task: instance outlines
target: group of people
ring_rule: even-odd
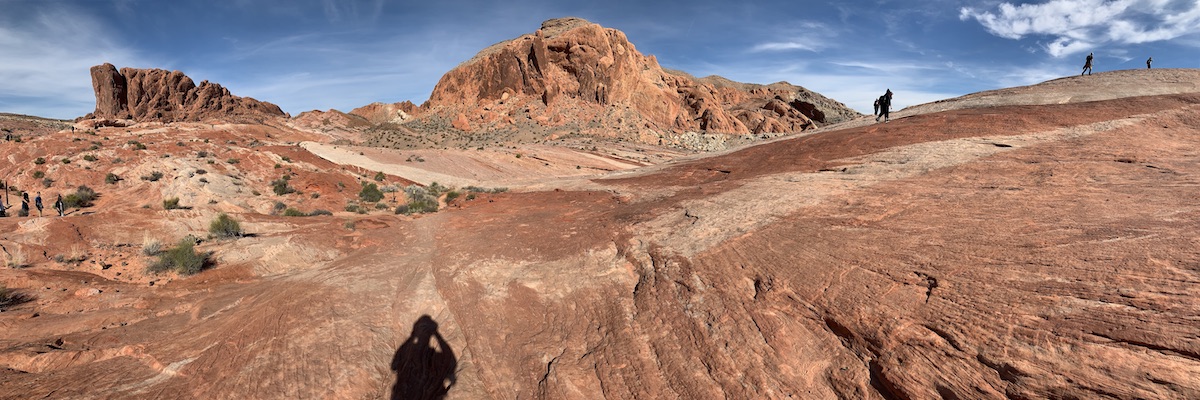
[[[874,101],[874,113],[876,123],[883,117],[884,123],[888,122],[890,118],[890,110],[893,93],[889,88],[885,93]],[[1086,58],[1081,76],[1085,74],[1091,75],[1092,71],[1094,54],[1090,52]],[[1151,69],[1153,58],[1151,57],[1146,60],[1146,65],[1147,69]]]
[[[19,216],[30,216],[30,200],[27,192],[23,192],[21,206]],[[54,208],[60,217],[65,215],[65,204],[61,194],[59,194],[54,204]],[[37,192],[33,203],[37,210],[39,218],[43,212],[43,202],[40,191]],[[0,217],[7,217],[7,210],[13,207],[13,205],[5,205],[0,199]]]
[[[878,122],[880,117],[884,118],[885,123],[890,120],[890,108],[893,94],[891,90],[888,88],[884,95],[875,100],[874,107],[874,115],[876,116],[875,121]]]
[[[1085,74],[1090,75],[1092,74],[1092,65],[1094,57],[1094,53],[1089,53],[1085,60],[1081,76]],[[1146,65],[1147,69],[1151,69],[1152,67],[1153,58],[1149,57],[1146,61]]]

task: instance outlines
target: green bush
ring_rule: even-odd
[[[110,172],[106,174],[105,178],[105,182],[108,184],[114,184],[122,180],[119,176],[111,172]]]
[[[401,205],[396,208],[395,213],[409,215],[413,214],[430,213],[438,211],[439,204],[436,197],[425,188],[415,185],[411,185],[403,189],[409,201],[405,204]],[[437,185],[431,183],[431,187]]]
[[[146,175],[141,177],[141,179],[146,181],[153,182],[160,180],[164,175],[163,174],[163,173],[157,171],[153,171],[150,175]]]
[[[97,161],[97,157],[93,156],[95,155],[87,154],[89,155],[84,155],[83,158],[86,161],[92,162]]]
[[[94,201],[99,197],[97,193],[89,187],[85,185],[82,185],[77,188],[75,193],[69,194],[63,198],[64,206],[67,208],[82,208],[92,206]]]
[[[240,237],[244,234],[238,222],[224,213],[220,213],[210,224],[209,233],[216,237],[222,238],[235,237]]]
[[[52,179],[47,177],[42,180],[42,185],[43,183],[44,188],[50,188],[53,184],[55,181]]]
[[[166,210],[170,210],[183,208],[179,205],[180,199],[177,197],[168,198],[163,200],[163,208]]]
[[[34,164],[39,165],[45,164],[45,159],[42,157],[38,157],[34,160]]]
[[[40,179],[44,177],[45,175],[46,174],[42,171],[38,170],[39,171],[35,171],[32,173],[32,177],[36,179]]]
[[[330,215],[334,215],[330,211],[322,209],[316,209],[311,212],[307,215],[311,216]]]
[[[358,195],[360,200],[373,203],[379,201],[383,199],[383,194],[375,183],[364,183],[362,189]]]
[[[204,269],[208,263],[209,253],[199,253],[195,251],[196,238],[190,235],[180,240],[176,246],[159,254],[157,261],[149,266],[150,270],[155,273],[173,270],[182,275],[191,275],[199,272]]]
[[[381,182],[385,180],[386,178],[386,174],[385,174],[381,171],[374,176],[374,180],[377,181]]]
[[[288,208],[283,212],[283,216],[292,217],[301,217],[308,216],[308,214],[304,212],[294,208]]]
[[[289,179],[287,179],[291,177],[285,175],[283,178],[278,179],[271,182],[272,189],[275,194],[280,195],[284,195],[294,193],[295,189],[289,186]]]
[[[453,190],[446,193],[446,202],[448,203],[459,197],[462,193]]]

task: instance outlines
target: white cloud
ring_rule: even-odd
[[[790,42],[776,42],[762,43],[754,46],[751,50],[751,52],[780,51],[800,50],[809,51],[817,51],[817,48],[809,44],[792,41]]]
[[[67,119],[83,115],[94,110],[94,97],[89,70],[91,66],[109,62],[119,66],[135,64],[137,59],[133,52],[120,45],[95,18],[88,14],[64,7],[49,5],[27,15],[10,15],[0,20],[0,54],[4,55],[0,64],[0,111]]]
[[[965,7],[960,9],[959,18],[964,21],[975,20],[989,32],[1000,37],[1017,40],[1029,36],[1054,38],[1042,46],[1049,55],[1059,57],[1082,52],[1089,48],[1109,43],[1134,44],[1168,40],[1195,33],[1200,27],[1200,2],[1163,0],[1053,0],[1038,4],[1020,4],[1002,3],[993,11]]]

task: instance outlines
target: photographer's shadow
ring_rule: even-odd
[[[450,346],[438,332],[438,325],[429,315],[423,315],[414,324],[409,338],[397,349],[391,364],[391,369],[396,375],[396,381],[393,387],[391,400],[427,399],[443,399],[456,380],[457,360]],[[436,348],[430,346],[436,344]]]

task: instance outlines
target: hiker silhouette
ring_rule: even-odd
[[[423,315],[414,323],[410,337],[397,349],[391,364],[391,370],[396,373],[396,381],[392,391],[391,400],[403,400],[416,399],[423,400],[444,398],[449,390],[456,382],[457,361],[451,348],[437,330],[438,325],[429,315]],[[436,349],[430,346],[436,343]]]

